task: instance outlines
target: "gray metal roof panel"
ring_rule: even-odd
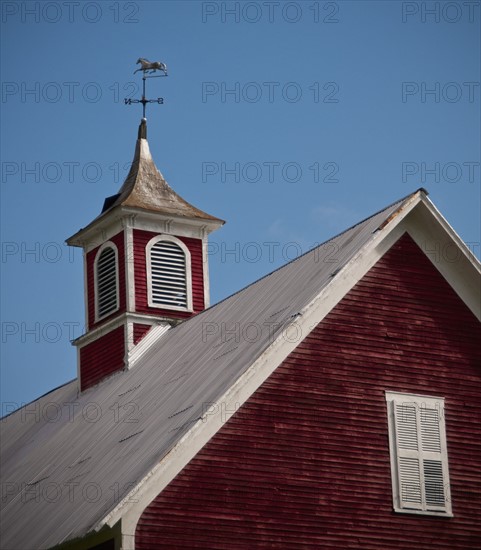
[[[148,350],[132,370],[118,373],[78,396],[76,381],[66,384],[30,404],[26,409],[17,411],[0,421],[2,440],[2,548],[47,548],[87,533],[160,461],[212,403],[216,402],[265,350],[286,323],[315,297],[332,279],[333,272],[347,263],[372,237],[372,233],[403,204],[401,200],[187,321],[169,330]],[[226,334],[238,326],[240,338],[235,333]]]

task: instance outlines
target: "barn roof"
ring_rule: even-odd
[[[386,208],[196,316],[139,344],[138,358],[131,370],[118,373],[79,395],[75,380],[56,389],[5,418],[1,421],[3,506],[2,517],[2,548],[47,548],[99,529],[107,522],[112,523],[129,503],[128,496],[133,487],[139,486],[160,463],[177,460],[172,451],[187,441],[190,433],[204,422],[212,408],[248,372],[252,365],[266,357],[273,346],[319,296],[339,279],[347,280],[363,250],[367,250],[378,237],[418,203],[431,204],[422,189]],[[300,341],[306,333],[295,336]]]

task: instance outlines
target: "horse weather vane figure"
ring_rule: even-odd
[[[124,102],[126,105],[130,105],[134,103],[141,103],[143,106],[143,118],[146,119],[146,103],[152,103],[163,104],[163,98],[150,99],[146,99],[145,95],[146,79],[150,78],[163,77],[167,76],[167,65],[159,61],[151,62],[144,58],[139,58],[136,63],[142,66],[133,73],[135,74],[141,70],[143,73],[142,81],[143,81],[142,95],[141,99],[124,98]],[[164,74],[152,74],[159,70]],[[152,76],[147,76],[148,73]]]

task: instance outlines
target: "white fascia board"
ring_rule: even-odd
[[[105,323],[91,330],[80,336],[71,342],[72,344],[81,348],[93,341],[117,328],[123,325],[126,321],[126,314],[122,314],[112,319]]]
[[[171,325],[168,318],[165,318],[154,315],[131,313],[123,313],[118,316],[73,340],[71,343],[76,346],[82,347],[104,335],[126,323],[148,324],[152,325],[167,324]]]
[[[156,326],[152,326],[138,344],[134,345],[128,356],[128,369],[132,368],[145,354],[171,327],[171,325],[167,323],[163,323]]]
[[[150,211],[129,207],[122,207],[122,214],[129,215],[135,215],[135,223],[133,227],[139,229],[156,232],[166,232],[199,238],[219,228],[223,224],[217,221],[193,218],[189,218],[167,214],[155,211]]]
[[[135,550],[134,541],[136,525],[143,511],[152,501],[206,444],[209,440],[229,419],[225,413],[228,411],[232,414],[259,388],[288,356],[324,318],[399,238],[405,230],[398,227],[404,218],[419,202],[419,198],[409,202],[380,230],[375,232],[365,246],[341,269],[327,286],[303,309],[290,326],[300,338],[286,338],[287,327],[274,341],[218,400],[213,406],[213,411],[208,410],[161,460],[115,508],[95,526],[96,531],[106,525],[112,526],[122,519],[123,550]]]
[[[95,220],[72,236],[66,241],[68,245],[82,247],[89,251],[109,239],[120,231],[126,226],[156,232],[161,231],[199,238],[219,228],[223,223],[219,221],[190,218],[172,215],[168,215],[158,212],[129,207],[117,206],[116,208]]]
[[[209,260],[208,255],[209,251],[208,246],[208,239],[206,234],[202,240],[202,252],[203,274],[204,300],[204,309],[210,308],[210,290],[209,267]]]
[[[456,243],[461,251],[472,264],[475,269],[481,274],[481,263],[478,259],[461,238],[428,197],[424,197],[422,202],[450,237],[454,243]]]
[[[99,219],[69,238],[66,242],[69,246],[73,246],[82,247],[87,253],[101,245],[124,229],[125,224],[122,217],[118,215],[118,210],[116,213]]]
[[[424,199],[421,204],[414,211],[405,225],[405,229],[460,298],[478,319],[481,320],[481,264],[431,202]]]

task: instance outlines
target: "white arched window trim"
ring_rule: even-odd
[[[149,307],[172,310],[185,311],[193,311],[192,284],[191,254],[186,245],[179,239],[170,235],[159,235],[154,237],[147,243],[146,250],[147,283],[148,285],[148,303]],[[187,306],[188,307],[169,305],[154,303],[152,289],[152,276],[151,253],[151,248],[161,241],[165,241],[175,243],[184,252],[185,258]]]
[[[119,280],[118,257],[118,248],[112,241],[108,241],[100,246],[95,257],[93,266],[94,278],[95,315],[95,322],[96,322],[111,315],[119,309],[120,302],[119,301]],[[98,277],[98,261],[103,251],[108,248],[110,248],[114,251],[115,257],[115,273],[116,295],[116,308],[109,311],[102,315],[99,315],[99,300]]]

